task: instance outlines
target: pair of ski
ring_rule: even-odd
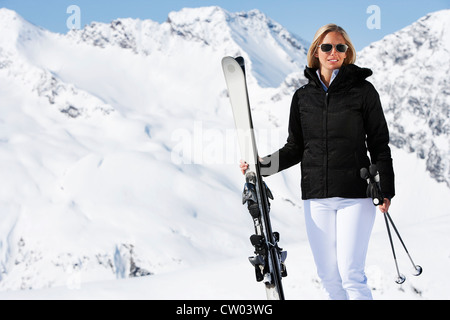
[[[246,173],[246,181],[243,193],[243,204],[247,204],[248,209],[253,220],[255,234],[249,238],[255,249],[255,256],[248,258],[255,269],[256,281],[264,283],[268,300],[285,300],[282,284],[282,280],[287,274],[284,262],[287,256],[287,252],[282,250],[278,245],[280,237],[278,232],[273,232],[270,219],[270,206],[269,199],[273,199],[272,194],[261,177],[261,168],[256,143],[248,94],[245,71],[245,63],[242,57],[235,58],[225,57],[222,61],[222,66],[227,86],[233,112],[242,159],[248,163],[249,167]]]

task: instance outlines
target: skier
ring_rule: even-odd
[[[369,240],[376,214],[372,200],[366,196],[367,183],[360,176],[360,169],[369,167],[371,162],[377,165],[379,171],[384,202],[379,208],[383,213],[388,211],[394,192],[394,175],[389,140],[389,134],[378,93],[371,83],[364,79],[372,75],[372,70],[355,66],[356,52],[347,32],[336,24],[329,24],[322,27],[317,31],[307,55],[308,65],[305,70],[305,75],[310,82],[297,90],[293,97],[290,111],[288,139],[284,147],[261,160],[265,176],[274,174],[301,162],[301,187],[307,233],[319,276],[330,299],[336,300],[359,299],[372,300],[371,291],[368,287],[364,269]],[[245,162],[241,161],[240,167],[243,173],[249,167]]]

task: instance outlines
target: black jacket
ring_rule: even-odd
[[[360,177],[360,169],[369,167],[371,162],[377,165],[380,175],[382,191],[385,197],[392,198],[395,194],[391,152],[389,146],[389,132],[377,91],[366,78],[372,75],[372,71],[352,64],[342,67],[326,93],[323,88],[316,73],[316,69],[306,68],[305,76],[309,79],[309,83],[297,90],[292,99],[289,122],[289,135],[285,146],[270,156],[263,159],[262,173],[267,176],[288,168],[301,162],[301,186],[303,199],[339,197],[350,198],[366,198],[367,182]]]

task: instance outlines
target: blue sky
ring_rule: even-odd
[[[55,32],[64,33],[68,31],[66,21],[70,15],[66,9],[71,5],[76,5],[80,7],[81,15],[81,27],[93,21],[104,22],[109,22],[117,18],[123,18],[127,17],[145,19],[149,19],[160,22],[166,21],[169,11],[177,11],[185,7],[196,7],[217,5],[231,12],[246,11],[257,8],[292,32],[310,42],[318,28],[323,25],[332,22],[342,26],[350,35],[358,51],[371,43],[412,23],[428,13],[450,8],[450,0],[413,0],[409,1],[401,0],[321,0],[323,1],[283,0],[278,1],[270,0],[169,0],[161,1],[141,0],[0,0],[0,7],[5,7],[14,10],[30,22]],[[367,13],[367,8],[372,5],[377,5],[380,11],[379,29],[369,29],[366,22],[374,13]]]

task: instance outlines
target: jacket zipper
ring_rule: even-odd
[[[326,92],[325,99],[325,104],[324,125],[324,131],[325,145],[324,166],[325,174],[324,193],[325,197],[327,198],[329,197],[328,192],[328,114],[329,98],[329,94],[330,93]]]

